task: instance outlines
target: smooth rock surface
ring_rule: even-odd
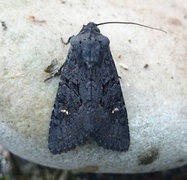
[[[156,171],[177,167],[187,163],[187,32],[187,1],[177,0],[166,1],[162,0],[138,1],[119,0],[87,1],[82,0],[48,1],[35,0],[31,1],[14,0],[0,1],[0,21],[6,21],[7,30],[0,26],[0,123],[0,143],[6,147],[12,152],[28,160],[47,166],[66,169],[94,172],[133,173]],[[97,23],[107,21],[131,21],[162,28],[167,31],[167,35],[161,32],[130,25],[108,25],[100,27],[101,33],[109,38],[111,51],[118,70],[128,112],[131,141],[129,151],[123,153],[106,150],[97,146],[95,142],[89,141],[86,145],[79,147],[72,151],[59,155],[52,155],[47,148],[48,131],[51,113],[59,81],[58,77],[44,84],[44,79],[49,75],[43,71],[56,57],[62,64],[67,56],[68,47],[61,44],[60,38],[67,40],[70,36],[79,32],[83,25],[91,21]],[[36,22],[29,16],[35,16]]]

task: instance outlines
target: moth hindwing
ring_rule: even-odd
[[[101,34],[100,31],[95,23],[87,23],[76,36],[72,36],[69,40],[71,46],[70,47],[67,58],[62,69],[60,81],[52,113],[49,131],[48,146],[52,154],[58,154],[69,151],[76,148],[76,146],[85,144],[90,138],[96,141],[98,145],[106,149],[110,149],[116,151],[127,151],[129,147],[130,141],[127,112],[120,85],[119,78],[109,47],[109,39]]]

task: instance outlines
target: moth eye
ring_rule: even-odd
[[[79,44],[82,44],[82,41],[79,41]]]
[[[100,33],[100,31],[97,27],[95,30],[95,31]]]

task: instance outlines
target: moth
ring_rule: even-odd
[[[127,112],[123,96],[118,75],[109,46],[110,42],[108,38],[100,33],[98,26],[103,24],[116,23],[141,25],[139,23],[119,22],[108,22],[97,24],[90,22],[82,28],[76,36],[71,36],[66,44],[70,44],[70,48],[65,62],[60,69],[61,75],[53,110],[51,116],[48,141],[48,147],[52,154],[58,154],[67,152],[74,149],[80,145],[84,145],[89,139],[93,139],[100,146],[106,149],[109,149],[115,151],[124,152],[128,150],[130,143],[130,138]],[[147,27],[148,26],[142,25],[141,26]]]

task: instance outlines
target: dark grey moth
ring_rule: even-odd
[[[86,25],[84,25],[80,32],[75,36],[70,37],[66,44],[70,43],[70,48],[65,62],[61,68],[61,77],[51,117],[48,141],[48,147],[52,154],[58,154],[75,149],[79,145],[83,145],[90,139],[95,140],[98,145],[106,149],[117,151],[127,151],[130,144],[130,139],[127,112],[120,84],[119,78],[111,53],[109,45],[110,42],[108,38],[101,34],[97,26],[100,25],[110,23],[117,23],[115,22],[111,22],[96,24],[91,22]],[[137,23],[130,23],[138,25]]]

